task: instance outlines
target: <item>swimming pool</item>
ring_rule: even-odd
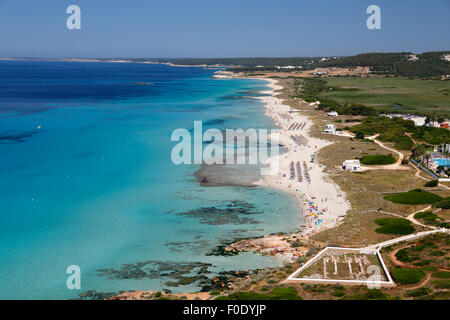
[[[450,167],[450,159],[444,158],[437,158],[439,159],[434,159],[435,163],[436,162],[438,166]]]

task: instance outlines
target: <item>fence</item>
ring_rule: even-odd
[[[438,180],[442,179],[440,178],[435,174],[427,168],[423,166],[419,163],[413,159],[410,158],[410,161],[420,168],[422,170],[434,178],[434,179]]]

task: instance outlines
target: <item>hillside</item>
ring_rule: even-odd
[[[330,60],[318,63],[317,66],[322,67],[347,67],[366,66],[371,67],[374,73],[383,74],[390,74],[407,77],[428,77],[446,75],[450,74],[450,62],[443,57],[450,54],[450,51],[441,51],[439,52],[428,52],[420,54],[414,54],[409,52],[395,53],[372,53],[360,54],[353,56]]]

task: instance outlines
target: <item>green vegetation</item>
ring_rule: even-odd
[[[419,219],[421,219],[425,221],[426,222],[435,222],[438,217],[438,216],[431,212],[419,212],[414,215],[414,218]]]
[[[336,290],[334,291],[333,291],[332,295],[336,297],[341,297],[345,296],[345,292],[344,292],[340,290]]]
[[[450,63],[441,58],[446,54],[449,54],[448,50],[438,52],[428,52],[415,55],[417,60],[410,58],[414,54],[409,52],[391,53],[368,53],[347,57],[343,57],[339,59],[324,61],[317,64],[322,67],[349,67],[366,66],[371,67],[374,72],[380,74],[392,74],[397,76],[412,77],[429,77],[450,74]]]
[[[438,184],[438,180],[432,180],[427,182],[423,185],[426,187],[436,187]]]
[[[450,224],[445,222],[442,222],[444,219],[437,215],[432,212],[421,212],[414,215],[414,218],[418,219],[422,219],[426,224],[434,225],[440,227],[449,228]]]
[[[395,255],[395,256],[399,261],[404,262],[410,262],[418,259],[418,257],[412,256],[411,257],[408,250],[404,248],[404,249],[399,250]]]
[[[442,199],[441,197],[433,193],[421,190],[422,189],[412,190],[407,192],[389,195],[385,196],[384,199],[388,200],[394,203],[413,205],[420,204],[431,204],[436,203]]]
[[[449,272],[442,272],[438,269],[449,269],[450,263],[446,250],[448,250],[448,245],[450,242],[450,235],[439,233],[441,234],[434,234],[421,239],[415,240],[409,243],[413,246],[405,247],[399,250],[395,255],[398,260],[412,267],[420,267],[416,270],[420,270],[424,272],[433,272],[433,278],[448,279]]]
[[[407,297],[417,297],[424,296],[431,292],[431,290],[427,288],[417,288],[419,289],[409,290],[407,291],[405,295]]]
[[[438,128],[422,126],[423,127],[416,127],[414,131],[409,131],[414,133],[412,134],[414,139],[423,141],[428,144],[435,145],[439,145],[450,141],[450,130],[443,128]]]
[[[442,289],[450,289],[450,280],[446,279],[442,279],[444,280],[436,280],[432,282],[435,288]]]
[[[411,120],[405,120],[399,117],[395,117],[391,118],[387,117],[370,117],[363,120],[361,124],[351,127],[350,130],[355,133],[358,132],[362,132],[366,135],[371,136],[371,135],[380,134],[378,139],[384,141],[397,141],[398,136],[403,136],[405,132],[414,132],[416,128],[414,122]]]
[[[402,135],[397,139],[395,145],[394,143],[394,148],[400,150],[411,150],[414,144],[412,139],[408,136],[406,135]]]
[[[450,209],[450,197],[447,197],[439,201],[434,203],[433,206],[434,207],[444,209]]]
[[[398,117],[391,118],[385,117],[370,117],[363,120],[362,123],[349,128],[350,131],[357,134],[361,132],[365,135],[369,136],[379,134],[377,139],[388,142],[395,142],[394,148],[402,150],[410,150],[413,146],[413,142],[411,138],[404,133],[409,132],[418,132],[412,120],[404,120]]]
[[[357,115],[370,116],[374,116],[378,115],[378,111],[375,108],[361,104],[345,104],[344,106],[336,108],[336,110],[339,114],[346,115],[351,115],[355,116]]]
[[[323,79],[319,78],[305,78],[300,81],[296,81],[295,86],[300,87],[301,90],[296,97],[301,98],[307,102],[313,102],[320,101],[318,108],[320,110],[332,111],[336,111],[342,115],[355,115],[374,116],[378,114],[378,111],[374,108],[370,106],[366,106],[362,104],[349,104],[345,103],[341,105],[341,104],[331,99],[327,99],[322,96],[322,93],[334,89],[327,86],[327,81]]]
[[[317,109],[327,111],[335,111],[343,115],[351,115],[376,116],[382,112],[409,113],[423,114],[430,116],[430,120],[441,118],[449,115],[450,97],[448,93],[448,81],[440,80],[420,80],[389,78],[331,77],[333,78],[303,78],[295,82],[295,86],[301,90],[295,96],[303,99],[308,102],[320,101]],[[439,128],[427,127],[422,134],[428,132],[437,132],[440,136],[443,132],[438,132]],[[404,143],[411,143],[405,138]],[[424,140],[431,140],[428,136]]]
[[[432,274],[433,277],[440,278],[450,278],[450,271],[438,271],[440,272],[436,272]]]
[[[346,299],[351,300],[387,300],[391,298],[388,294],[382,292],[381,290],[377,289],[371,289],[366,292],[367,293],[361,294],[356,294],[347,296]]]
[[[361,163],[367,165],[385,165],[395,163],[396,161],[392,156],[388,155],[366,155],[368,156],[364,156],[361,160]]]
[[[316,58],[294,57],[290,58],[276,57],[249,57],[245,58],[175,58],[143,59],[133,59],[136,60],[148,60],[160,62],[167,62],[184,65],[213,65],[220,64],[224,65],[243,66],[242,70],[237,67],[235,71],[253,71],[272,70],[274,66],[286,66],[290,65],[301,66],[307,66],[308,63],[319,61],[321,58]],[[264,66],[264,68],[253,68],[260,65]]]
[[[396,282],[402,285],[414,284],[418,283],[424,278],[425,274],[424,272],[418,269],[402,268],[397,267],[391,270],[391,273],[393,277]]]
[[[449,86],[448,81],[438,80],[416,80],[404,78],[378,78],[368,77],[364,78],[356,77],[333,77],[327,79],[327,84],[333,89],[324,91],[322,95],[322,99],[332,101],[340,105],[349,104],[361,104],[374,107],[378,112],[413,113],[433,115],[448,115],[450,106],[450,96],[447,91]],[[341,90],[344,88],[350,88],[359,89],[354,91]]]
[[[450,64],[442,58],[444,54],[449,54],[448,50],[439,52],[428,52],[415,55],[417,59],[411,59],[412,53],[408,52],[392,53],[368,53],[334,59],[329,59],[321,62],[321,58],[262,58],[258,57],[250,58],[183,58],[161,59],[131,59],[137,61],[148,60],[162,62],[170,62],[175,64],[192,65],[208,64],[209,65],[218,64],[240,66],[228,70],[235,71],[279,71],[290,72],[290,70],[280,69],[273,68],[276,66],[286,66],[288,65],[301,66],[305,69],[310,69],[318,67],[350,67],[365,66],[370,67],[374,73],[384,75],[391,75],[407,77],[433,77],[450,74]]]
[[[381,219],[377,219],[376,218],[375,223],[382,227],[376,229],[375,231],[378,233],[385,234],[395,234],[404,235],[413,233],[416,230],[410,225],[410,221],[405,219],[389,218],[379,218]]]
[[[297,290],[290,288],[276,288],[269,294],[263,294],[255,292],[238,292],[232,293],[226,296],[222,296],[215,299],[217,300],[303,300],[298,294]]]
[[[307,102],[315,102],[320,99],[320,95],[323,90],[324,90],[326,85],[326,81],[322,79],[318,78],[308,78],[303,80],[301,83],[301,92],[298,96]],[[300,85],[300,83],[296,83],[296,85]]]

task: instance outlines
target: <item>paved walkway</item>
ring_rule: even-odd
[[[420,232],[392,239],[375,244],[374,244],[361,248],[362,250],[373,251],[380,249],[384,247],[392,245],[401,242],[407,241],[425,236],[435,233],[443,232],[447,232],[445,230],[439,229],[434,229],[436,230],[426,231]]]

